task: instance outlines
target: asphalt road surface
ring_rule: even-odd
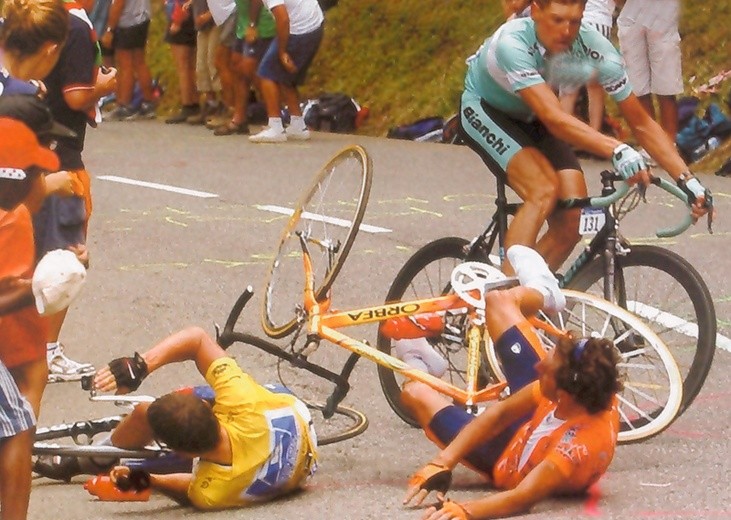
[[[223,323],[239,292],[250,283],[258,292],[238,323],[240,327],[260,334],[258,319],[264,274],[287,216],[259,209],[263,205],[291,207],[312,176],[338,150],[350,142],[364,145],[374,161],[374,182],[364,222],[390,230],[385,233],[361,232],[335,287],[335,305],[361,307],[381,303],[397,271],[418,246],[445,235],[475,236],[492,213],[494,183],[477,156],[464,147],[316,133],[310,142],[255,146],[241,136],[217,137],[200,127],[164,125],[156,122],[108,123],[88,134],[85,160],[93,176],[94,211],[89,232],[91,263],[87,286],[70,312],[62,336],[70,357],[100,366],[115,357],[143,350],[173,331],[195,323],[213,332],[213,322]],[[707,384],[691,408],[667,431],[645,443],[620,447],[594,498],[546,501],[527,516],[538,518],[597,516],[608,518],[731,518],[730,491],[731,358],[727,337],[731,336],[731,301],[729,227],[731,187],[728,180],[707,175],[701,178],[716,194],[718,215],[713,236],[701,225],[662,244],[689,259],[703,275],[713,295],[722,336]],[[419,431],[406,426],[389,408],[380,390],[374,364],[361,360],[351,379],[353,387],[344,403],[365,412],[371,427],[358,438],[321,448],[320,468],[306,492],[255,508],[206,514],[213,518],[335,519],[420,518],[420,512],[401,507],[407,476],[431,458],[436,450]],[[36,519],[134,518],[141,517],[169,519],[198,514],[158,496],[145,503],[110,503],[97,501],[82,488],[83,477],[66,484],[39,478],[33,484],[29,517]],[[45,425],[118,413],[112,405],[89,402],[75,382],[48,386],[39,423]],[[655,242],[652,230],[680,216],[669,197],[652,192],[648,204],[640,206],[622,231],[634,241]],[[140,391],[154,396],[182,385],[203,382],[192,363],[166,367],[146,380]],[[279,380],[274,358],[238,343],[231,350],[244,369],[263,382]],[[457,470],[453,498],[476,498],[487,492],[469,471]],[[332,363],[344,360],[343,352],[328,343],[315,354]],[[303,385],[306,377],[285,369],[282,376]],[[590,178],[607,164],[588,161],[586,168]],[[375,328],[367,327],[358,336],[375,342]],[[330,387],[313,381],[311,389],[327,394]],[[154,184],[195,191],[161,189]]]

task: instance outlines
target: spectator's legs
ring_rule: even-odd
[[[234,106],[234,76],[231,68],[232,52],[231,48],[223,44],[219,44],[216,50],[215,65],[218,72],[219,78],[221,85],[221,97],[225,105],[230,108]]]
[[[594,129],[601,132],[604,116],[604,111],[605,105],[604,100],[605,93],[603,88],[598,82],[592,82],[586,85],[587,90],[588,104],[588,124]]]
[[[36,417],[39,418],[42,397],[48,380],[48,366],[45,356],[41,360],[34,361],[9,369],[21,394],[27,399],[31,406]]]
[[[188,106],[198,104],[198,92],[195,83],[195,46],[172,44],[171,49],[172,54],[175,65],[179,83],[181,102],[183,106]]]
[[[27,515],[32,476],[31,453],[35,427],[0,441],[0,519],[5,520],[25,520]]]
[[[133,51],[126,49],[116,49],[115,54],[115,62],[117,69],[117,92],[116,96],[118,105],[128,106],[131,102],[134,88],[135,76],[135,72],[133,58]]]
[[[678,127],[678,109],[676,96],[672,95],[656,95],[659,107],[660,124],[672,142],[676,142]]]

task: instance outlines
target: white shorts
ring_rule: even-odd
[[[650,30],[640,24],[626,25],[618,25],[618,34],[621,52],[624,58],[629,79],[635,94],[641,96],[649,94],[664,95],[677,95],[683,93],[683,84],[681,62],[680,37],[676,29],[667,33]]]

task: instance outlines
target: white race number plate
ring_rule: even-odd
[[[594,235],[604,226],[606,217],[602,208],[584,207],[581,211],[581,215],[579,229],[580,235]]]

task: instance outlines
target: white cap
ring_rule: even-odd
[[[79,293],[85,281],[86,270],[72,251],[58,249],[49,252],[38,262],[32,280],[32,290],[35,297],[37,309],[40,315],[51,315],[59,312],[67,308]]]

